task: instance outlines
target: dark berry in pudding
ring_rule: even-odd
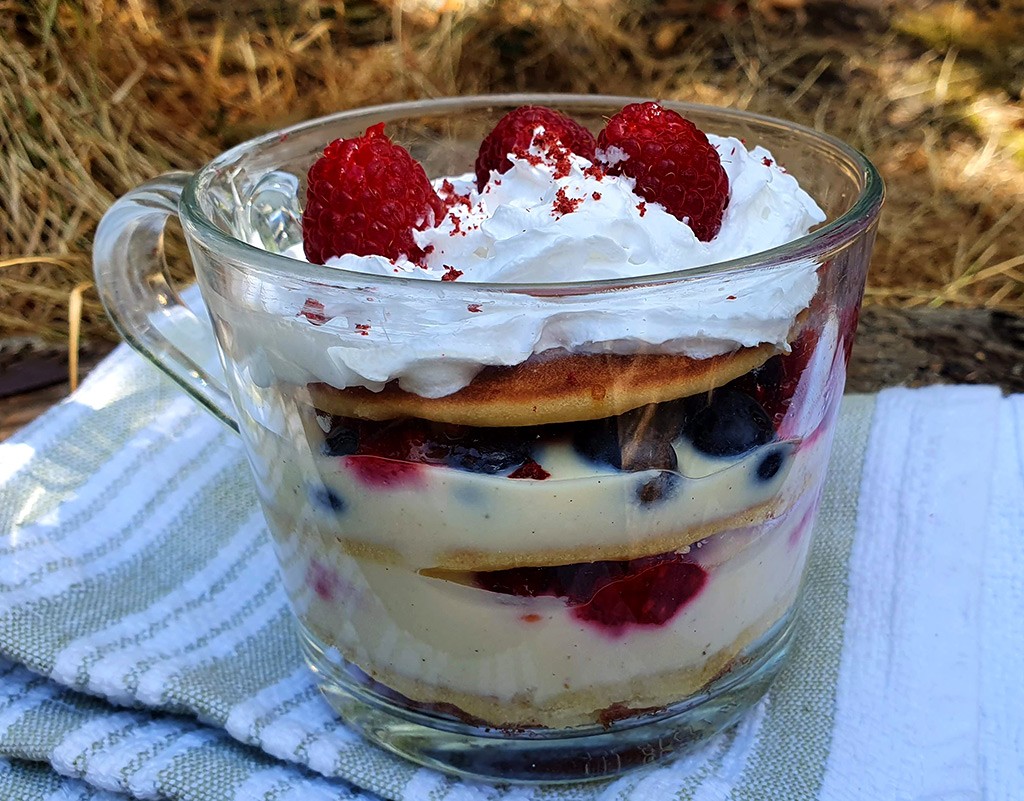
[[[644,407],[619,416],[575,424],[572,433],[573,446],[580,455],[598,464],[605,464],[624,471],[633,472],[653,469],[676,470],[677,457],[671,443],[677,436],[684,420],[681,403],[663,403]]]
[[[763,456],[757,467],[756,474],[759,480],[767,482],[774,478],[782,468],[786,458],[786,452],[781,448],[776,447],[770,450]]]
[[[745,393],[756,399],[768,415],[775,429],[779,428],[790,407],[799,381],[810,361],[818,340],[818,332],[808,327],[792,344],[790,353],[773,357],[760,366],[730,383],[728,387]]]
[[[654,477],[643,482],[638,485],[635,493],[638,502],[643,506],[650,506],[674,497],[682,483],[682,479],[679,474],[672,472],[661,472]]]
[[[472,472],[495,475],[515,471],[531,459],[531,437],[527,429],[477,428],[432,423],[428,421],[409,419],[381,422],[361,421],[318,412],[318,420],[326,429],[320,451],[326,456],[337,457],[350,456],[369,457],[406,463],[439,465]]]
[[[771,441],[775,433],[771,420],[762,407],[750,396],[734,389],[722,388],[698,399],[699,406],[687,422],[685,429],[687,435],[696,449],[708,455],[721,457],[741,455]]]
[[[516,437],[515,433],[505,429],[471,429],[452,439],[448,444],[448,454],[445,461],[449,466],[478,473],[497,474],[520,467],[530,459],[530,449],[528,443]]]
[[[573,447],[581,455],[595,463],[608,465],[617,469],[622,469],[622,455],[617,422],[617,418],[609,418],[604,420],[590,421],[578,424],[573,427],[572,436]]]
[[[333,490],[325,486],[318,486],[310,489],[310,497],[314,505],[324,510],[337,514],[343,513],[346,509],[346,505],[343,499]]]
[[[326,433],[325,440],[321,448],[323,455],[334,457],[346,456],[359,452],[359,440],[357,430],[347,425],[343,421],[331,426],[330,430]]]

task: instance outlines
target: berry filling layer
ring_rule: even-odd
[[[817,461],[816,449],[803,455],[798,440],[778,440],[769,414],[747,393],[728,387],[690,399],[653,405],[605,420],[519,428],[478,428],[410,419],[382,422],[362,421],[308,409],[304,412],[318,481],[307,484],[306,495],[315,514],[327,525],[336,525],[338,539],[354,553],[377,552],[379,558],[423,569],[439,568],[489,571],[522,566],[569,564],[582,551],[589,560],[615,562],[678,550],[711,534],[720,526],[743,526],[778,515],[796,493],[802,492]]]

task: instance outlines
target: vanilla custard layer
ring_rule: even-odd
[[[412,569],[349,556],[329,534],[309,532],[278,541],[285,580],[299,619],[335,657],[342,656],[384,684],[421,703],[453,703],[465,712],[495,725],[569,726],[597,722],[601,711],[615,704],[637,709],[666,705],[692,694],[723,672],[744,647],[758,639],[789,610],[796,598],[810,541],[809,522],[816,497],[812,492],[783,517],[758,526],[724,532],[694,545],[688,555],[708,572],[705,586],[664,624],[656,626],[630,625],[615,629],[575,618],[564,600],[554,597],[516,597],[419,574]]]

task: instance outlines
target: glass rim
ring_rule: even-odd
[[[199,187],[211,173],[216,173],[247,153],[286,140],[288,136],[350,119],[365,118],[386,122],[406,116],[494,106],[549,105],[567,108],[605,105],[619,107],[651,98],[628,96],[551,93],[516,93],[455,96],[407,101],[351,109],[297,123],[235,145],[192,173],[182,193],[179,209],[183,229],[218,252],[260,273],[330,285],[333,279],[402,287],[437,283],[403,275],[382,275],[314,264],[260,248],[228,234],[205,215],[198,201]],[[884,197],[884,183],[877,169],[864,154],[842,140],[799,123],[739,109],[660,99],[661,104],[686,116],[687,111],[723,116],[797,133],[840,154],[854,167],[863,184],[857,198],[846,212],[813,231],[787,243],[743,257],[687,268],[622,278],[548,282],[459,281],[448,284],[445,289],[465,288],[528,294],[559,294],[560,289],[574,294],[664,284],[713,275],[727,275],[783,263],[826,258],[854,240],[875,222]]]

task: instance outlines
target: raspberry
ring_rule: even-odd
[[[636,180],[636,192],[648,201],[659,203],[672,215],[688,224],[700,241],[709,241],[718,233],[729,196],[728,178],[722,166],[718,152],[701,130],[680,115],[653,102],[628,105],[610,119],[598,138],[598,158],[605,161],[609,173],[626,175]],[[614,147],[624,152],[628,158],[618,161],[609,157],[608,150]]]
[[[532,459],[529,459],[510,474],[508,477],[512,479],[523,479],[544,480],[550,477],[550,473],[546,470],[538,463]]]
[[[309,170],[306,207],[303,216],[304,255],[313,263],[324,264],[328,258],[345,254],[382,256],[393,259],[404,255],[414,262],[421,262],[425,254],[415,243],[411,231],[431,227],[443,217],[444,207],[421,166],[405,149],[391,141],[384,133],[384,123],[368,128],[364,136],[335,140],[325,149],[324,154]]]
[[[377,489],[421,486],[423,478],[421,464],[397,461],[375,456],[353,455],[343,458],[352,475],[365,486]]]
[[[554,157],[563,156],[566,149],[593,162],[596,143],[592,134],[585,128],[567,116],[549,108],[537,106],[522,106],[508,113],[497,123],[481,144],[475,164],[478,191],[482,191],[493,171],[503,173],[512,167],[508,154],[525,155],[533,143],[537,126],[543,126],[545,134],[542,143]],[[561,144],[561,153],[553,153],[557,144]]]
[[[660,626],[670,620],[703,589],[708,577],[704,569],[675,552],[625,561],[602,561],[550,567],[529,567],[474,573],[474,583],[479,587],[493,592],[523,597],[552,596],[562,598],[571,608],[575,619],[593,624],[612,635],[622,635],[631,626]]]
[[[588,603],[573,610],[576,618],[606,627],[613,633],[621,633],[628,625],[660,626],[673,618],[677,612],[700,592],[707,579],[707,574],[699,565],[683,561],[675,555],[635,570],[600,587]],[[654,560],[636,560],[629,565]]]

